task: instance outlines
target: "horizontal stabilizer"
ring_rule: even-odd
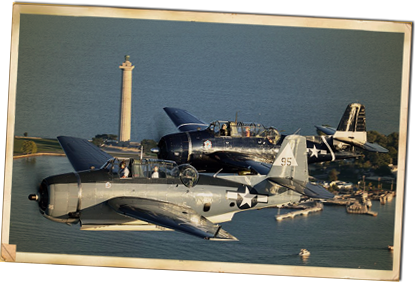
[[[304,191],[305,195],[312,198],[329,199],[334,197],[334,195],[328,191],[323,187],[317,184],[316,184],[309,182],[309,184],[308,182]]]
[[[338,136],[334,135],[334,139],[350,145],[355,146],[370,152],[387,153],[389,152],[389,150],[375,143],[366,142],[366,138],[365,138],[361,140],[348,137]]]
[[[366,143],[362,145],[362,149],[366,150],[370,152],[388,153],[389,151],[389,150],[379,145],[380,144],[366,142]]]
[[[87,140],[79,138],[66,136],[59,136],[57,138],[68,159],[75,170],[76,171],[90,170],[90,169],[94,168],[98,169],[108,161],[114,157],[112,156],[98,148],[98,147]]]
[[[315,126],[317,129],[318,130],[322,132],[327,135],[334,135],[336,131],[336,129],[331,127],[325,126]]]
[[[189,131],[193,131],[206,129],[209,125],[185,110],[179,109],[177,108],[165,107],[164,110],[175,125],[179,131],[184,132]]]

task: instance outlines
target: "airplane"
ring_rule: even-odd
[[[164,110],[180,132],[166,135],[161,138],[158,144],[158,148],[151,149],[161,159],[172,160],[179,164],[189,163],[201,172],[215,172],[219,170],[226,172],[233,172],[238,171],[248,173],[256,173],[263,174],[267,172],[286,135],[281,134],[273,127],[268,127],[255,123],[245,123],[237,121],[214,121],[209,124],[204,122],[185,110],[167,107]],[[308,159],[308,163],[313,163],[360,157],[361,155],[355,152],[355,147],[374,152],[385,153],[389,151],[378,144],[367,142],[365,106],[358,103],[352,103],[347,106],[337,129],[325,126],[316,126],[316,128],[327,135],[311,136],[306,136]]]
[[[118,230],[149,231],[174,230],[208,240],[234,241],[238,239],[225,231],[218,223],[232,220],[233,215],[238,212],[296,202],[304,195],[314,198],[330,198],[334,196],[322,187],[309,181],[308,166],[306,159],[306,140],[304,136],[292,135],[285,138],[270,170],[266,175],[208,174],[200,173],[192,166],[188,164],[178,165],[173,161],[154,159],[121,159],[115,158],[84,139],[59,135],[58,139],[75,172],[50,176],[43,179],[36,194],[29,195],[29,200],[37,201],[41,214],[49,220],[70,225],[80,223],[80,230]],[[130,174],[123,178],[120,169],[123,163],[128,165]],[[158,178],[152,178],[152,171],[158,166]]]

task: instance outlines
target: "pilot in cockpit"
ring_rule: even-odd
[[[129,170],[124,161],[122,161],[120,165],[121,171],[120,169],[120,174],[121,178],[128,178],[129,174]]]
[[[245,127],[245,135],[246,137],[250,137],[251,136],[250,127]]]
[[[154,172],[152,173],[151,178],[159,178],[159,170],[158,166],[155,166],[154,168]]]
[[[229,136],[229,131],[227,127],[227,124],[223,124],[220,130],[220,136]]]

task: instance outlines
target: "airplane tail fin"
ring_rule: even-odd
[[[306,145],[306,140],[304,136],[294,135],[289,135],[284,139],[278,154],[267,176],[268,179],[277,183],[295,190],[298,185],[302,187],[305,186],[308,181],[308,169]]]
[[[356,142],[360,144],[363,144],[367,142],[366,123],[365,106],[361,104],[357,103],[350,103],[347,107],[334,134],[334,138],[341,141]]]
[[[268,180],[293,190],[301,194],[316,198],[331,198],[334,196],[319,185],[309,183],[308,165],[307,154],[306,139],[304,136],[294,135],[288,135],[284,140],[273,164],[267,176]]]
[[[343,144],[346,144],[358,147],[368,151],[373,152],[387,153],[389,151],[376,143],[367,142],[366,119],[365,106],[359,103],[352,103],[347,106],[345,111],[336,130],[332,128],[328,127],[316,126],[318,130],[319,130],[329,135],[333,135],[333,139],[337,141],[336,147],[341,148]]]

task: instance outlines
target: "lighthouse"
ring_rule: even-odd
[[[123,142],[130,141],[131,135],[131,116],[132,94],[132,71],[134,67],[130,61],[130,56],[126,54],[125,60],[119,67],[122,71],[121,109],[120,114],[119,142]]]

